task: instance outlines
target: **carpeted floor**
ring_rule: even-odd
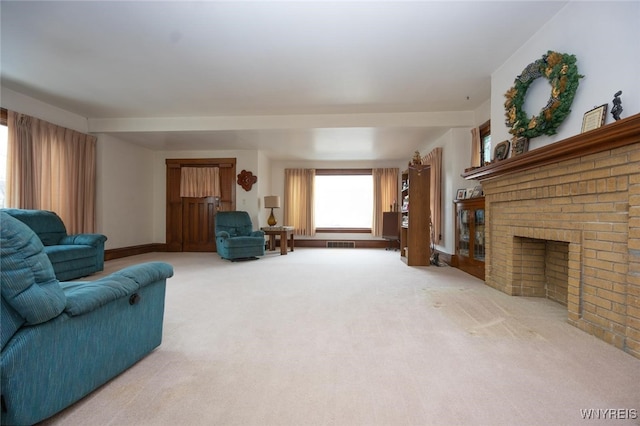
[[[127,265],[150,260],[165,260],[175,267],[175,276],[168,281],[163,342],[159,348],[121,375],[43,425],[530,425],[613,424],[603,418],[618,410],[616,425],[640,424],[640,361],[566,323],[566,307],[545,299],[511,297],[490,288],[472,276],[451,267],[409,267],[400,260],[398,252],[361,249],[300,249],[284,257],[272,252],[257,261],[230,263],[211,253],[155,253],[107,262],[104,275]],[[585,422],[585,415],[602,419]]]

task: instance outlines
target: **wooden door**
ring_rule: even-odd
[[[220,167],[221,198],[218,209],[228,211],[235,210],[235,158],[223,158],[219,159],[166,159],[167,168],[166,197],[167,204],[166,217],[166,251],[216,251],[215,242],[215,226],[214,221],[216,209],[213,197],[203,198],[189,198],[180,196],[180,187],[181,167]]]
[[[198,198],[188,198],[186,197],[182,199],[183,211],[182,217],[183,221],[183,251],[194,252],[209,252],[216,251],[214,226],[215,227],[216,202],[214,197]]]

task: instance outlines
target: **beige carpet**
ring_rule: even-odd
[[[156,253],[107,262],[105,274],[129,264],[161,259],[174,265],[176,275],[168,281],[163,345],[129,370],[44,424],[51,425],[507,425],[640,424],[640,419],[585,421],[586,410],[622,410],[631,417],[640,410],[640,361],[566,323],[566,307],[544,299],[510,297],[488,287],[470,275],[450,267],[407,267],[399,258],[398,252],[360,249],[299,249],[285,257],[273,252],[256,261],[233,263],[221,260],[216,254],[188,253],[180,254]],[[593,411],[589,413],[602,419],[612,412]]]

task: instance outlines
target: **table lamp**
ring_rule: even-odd
[[[264,204],[265,208],[270,208],[271,212],[267,222],[269,226],[273,227],[277,224],[277,220],[274,215],[273,210],[275,208],[280,208],[280,196],[264,196]]]

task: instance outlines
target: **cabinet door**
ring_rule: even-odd
[[[474,259],[484,262],[485,258],[485,213],[484,209],[477,209],[474,213],[474,236],[473,255]]]
[[[470,256],[471,223],[472,217],[473,212],[468,209],[462,209],[458,211],[458,222],[459,226],[458,243],[458,255],[468,257]]]

